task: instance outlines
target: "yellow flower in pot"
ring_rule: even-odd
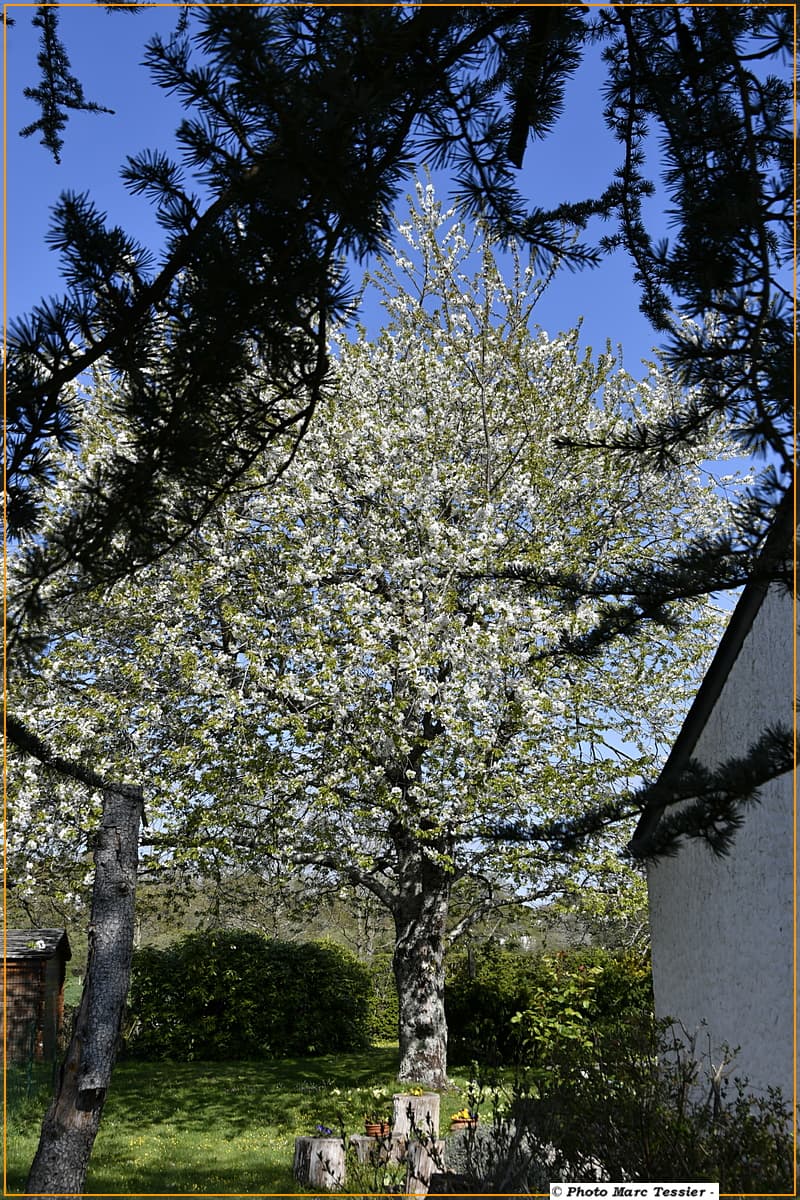
[[[451,1129],[473,1128],[477,1126],[479,1118],[466,1107],[451,1115]]]

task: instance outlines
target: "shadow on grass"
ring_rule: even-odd
[[[317,1121],[334,1124],[337,1105],[355,1090],[386,1086],[398,1069],[397,1046],[329,1056],[256,1061],[187,1063],[122,1061],[116,1066],[87,1179],[88,1195],[166,1196],[181,1193],[239,1196],[257,1193],[292,1196],[298,1194],[291,1172],[295,1135],[312,1131]],[[40,1094],[23,1105],[9,1122],[8,1193],[21,1193],[37,1142],[40,1122],[48,1098]]]
[[[139,1167],[131,1179],[131,1191],[125,1191],[125,1196],[170,1196],[189,1193],[201,1196],[250,1196],[262,1193],[278,1196],[299,1194],[288,1190],[296,1186],[291,1179],[291,1165],[280,1167],[274,1164],[265,1164],[263,1168],[254,1172],[251,1178],[243,1177],[241,1172],[230,1171],[227,1175],[222,1175],[211,1165],[205,1170],[196,1168],[177,1180],[173,1191],[165,1191],[165,1168],[154,1167],[150,1169]],[[87,1182],[87,1195],[119,1195],[119,1176],[114,1176],[108,1171],[92,1171]]]
[[[210,1128],[220,1123],[235,1135],[259,1124],[294,1130],[298,1118],[313,1118],[332,1089],[371,1087],[393,1077],[399,1064],[396,1047],[380,1047],[358,1052],[309,1058],[231,1062],[159,1063],[121,1062],[116,1067],[103,1122],[119,1122],[136,1127],[168,1123],[181,1129]]]

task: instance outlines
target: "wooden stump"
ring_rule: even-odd
[[[427,1092],[421,1095],[405,1094],[396,1094],[393,1098],[393,1109],[392,1130],[393,1134],[409,1137],[413,1135],[438,1138],[440,1098],[439,1093]]]
[[[341,1138],[320,1136],[302,1136],[296,1138],[293,1165],[293,1174],[295,1179],[302,1184],[330,1191],[343,1191],[345,1182],[345,1147]]]
[[[383,1163],[399,1163],[404,1160],[408,1139],[402,1135],[391,1134],[380,1138],[364,1135],[352,1135],[349,1140],[349,1144],[354,1148],[358,1161],[362,1163],[376,1164]]]
[[[427,1138],[423,1140],[410,1140],[406,1153],[407,1169],[404,1191],[406,1195],[427,1196],[428,1187],[432,1174],[436,1171],[444,1171],[445,1144],[443,1140]]]

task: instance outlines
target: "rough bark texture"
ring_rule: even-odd
[[[55,1097],[44,1118],[39,1144],[27,1181],[27,1196],[57,1193],[82,1193],[113,1067],[129,983],[134,929],[136,879],[142,800],[141,789],[121,785],[103,792],[103,815],[94,850],[95,875],[89,931],[89,952],[82,996],[73,1033],[61,1071]]]
[[[415,1140],[409,1143],[407,1154],[407,1169],[404,1190],[405,1195],[427,1196],[430,1179],[436,1169],[442,1170],[444,1166],[445,1143],[441,1140],[429,1140],[421,1141]]]
[[[398,895],[394,910],[396,939],[393,960],[393,967],[399,1001],[400,1080],[434,1089],[447,1088],[447,1031],[444,1007],[444,966],[446,925],[451,886],[449,873],[424,853],[422,844],[407,830],[394,828],[392,834],[398,855]]]
[[[391,1134],[379,1137],[363,1135],[352,1135],[348,1143],[355,1153],[358,1162],[374,1166],[389,1163],[400,1163],[404,1161],[408,1144],[407,1136]]]
[[[437,1139],[439,1130],[440,1094],[428,1092],[418,1096],[408,1093],[393,1095],[393,1109],[392,1130],[393,1134],[409,1137],[421,1135]]]
[[[293,1166],[294,1178],[303,1185],[333,1191],[343,1190],[345,1183],[345,1145],[341,1138],[302,1136],[296,1138]]]

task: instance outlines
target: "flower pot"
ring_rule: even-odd
[[[473,1129],[477,1127],[478,1123],[478,1118],[472,1118],[468,1119],[464,1118],[453,1118],[451,1121],[451,1131],[460,1130],[472,1128]]]
[[[379,1122],[365,1121],[365,1132],[367,1136],[380,1137],[388,1136],[390,1131],[390,1124],[388,1120]]]

